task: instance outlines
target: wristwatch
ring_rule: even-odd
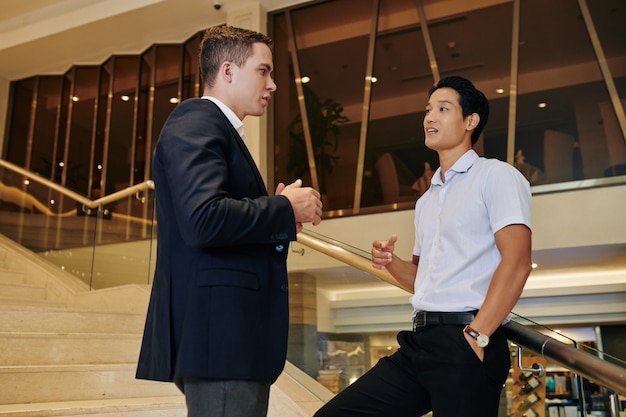
[[[488,336],[484,334],[480,333],[472,328],[468,325],[466,325],[463,331],[467,334],[469,335],[477,341],[477,345],[482,348],[486,347],[489,343],[490,340]]]

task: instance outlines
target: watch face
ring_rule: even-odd
[[[488,345],[489,341],[489,337],[485,335],[481,334],[477,337],[477,343],[479,347],[485,347]]]

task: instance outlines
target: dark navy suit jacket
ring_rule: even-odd
[[[196,98],[187,100],[176,107],[164,125],[152,160],[152,173],[155,185],[158,236],[156,268],[137,372],[137,378],[170,381],[182,377],[274,381],[282,371],[286,356],[288,325],[288,295],[286,263],[289,241],[297,239],[294,214],[287,197],[269,196],[259,172],[244,143],[224,114],[209,100]]]

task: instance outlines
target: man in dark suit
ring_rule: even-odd
[[[316,225],[321,221],[322,205],[317,191],[297,181],[289,185],[279,184],[274,196],[269,196],[260,174],[242,138],[244,117],[263,115],[276,86],[271,77],[273,66],[270,39],[259,33],[223,25],[206,30],[200,49],[204,97],[184,101],[172,112],[164,126],[155,150],[152,166],[157,206],[158,236],[157,263],[137,372],[137,378],[175,382],[185,395],[189,416],[266,416],[270,386],[282,371],[286,357],[288,324],[288,289],[286,263],[289,241],[295,240],[304,221]]]

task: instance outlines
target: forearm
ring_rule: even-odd
[[[411,262],[403,260],[394,254],[390,263],[386,265],[386,269],[403,288],[412,293],[414,290],[414,286],[417,270],[417,265],[416,261]]]
[[[480,329],[482,333],[492,334],[502,323],[516,305],[518,301],[530,272],[530,264],[527,266],[509,267],[511,266],[501,264],[495,272],[490,285],[484,302],[478,314],[473,323],[473,327]]]
[[[495,271],[482,306],[479,313],[472,323],[472,327],[484,333],[490,334],[498,327],[511,311],[518,301],[531,270],[531,234],[529,229],[522,225],[511,225],[496,233],[496,243],[502,255],[502,259]]]

